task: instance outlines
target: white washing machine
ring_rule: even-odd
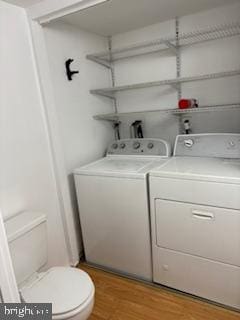
[[[152,281],[152,268],[150,234],[149,208],[148,197],[148,172],[155,166],[161,165],[167,160],[170,155],[170,145],[165,141],[157,139],[130,139],[112,142],[107,151],[107,156],[95,162],[78,169],[74,172],[80,216],[86,261],[92,264],[134,277]]]
[[[240,134],[201,134],[199,135],[180,135],[176,139],[174,155],[164,166],[152,170],[150,174],[150,190],[153,260],[153,278],[155,282],[199,296],[236,308],[240,309]]]

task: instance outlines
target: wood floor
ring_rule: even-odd
[[[79,267],[87,272],[93,280],[96,288],[96,298],[94,310],[89,320],[240,320],[240,313],[235,312],[222,308],[179,294],[170,292],[161,288],[157,288],[134,281],[92,268],[82,263]]]

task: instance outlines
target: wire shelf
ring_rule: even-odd
[[[215,105],[201,106],[197,108],[181,109],[176,109],[178,108],[173,109],[167,108],[169,109],[160,109],[144,111],[129,112],[121,113],[116,113],[102,114],[96,115],[93,117],[96,121],[97,120],[117,121],[122,117],[134,115],[132,116],[139,116],[147,114],[156,113],[163,113],[176,115],[180,115],[194,113],[212,112],[219,111],[225,111],[237,109],[240,109],[240,103],[234,103],[232,104],[223,104]]]
[[[111,62],[135,56],[157,52],[170,49],[174,51],[174,47],[176,50],[176,37],[174,36],[172,37],[167,37],[146,42],[139,43],[131,46],[128,46],[112,50],[110,55],[108,50],[106,51],[87,55],[87,59],[91,60],[104,65],[108,67]],[[191,46],[192,45],[208,41],[211,41],[240,35],[240,22],[232,22],[232,23],[215,26],[187,33],[183,33],[179,35],[179,47]]]
[[[236,69],[238,70],[234,70],[228,71],[215,73],[202,75],[198,76],[184,77],[172,79],[156,81],[150,82],[140,83],[128,85],[120,86],[90,90],[90,93],[100,95],[111,98],[114,98],[114,94],[117,92],[121,92],[131,90],[141,89],[145,88],[163,86],[171,86],[175,88],[178,84],[199,81],[208,80],[212,80],[227,77],[231,77],[235,76],[240,75],[240,69]]]

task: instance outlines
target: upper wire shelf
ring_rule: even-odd
[[[180,45],[176,46],[176,36],[162,38],[146,42],[139,43],[131,46],[127,46],[120,48],[116,49],[112,49],[111,52],[107,51],[87,55],[87,59],[94,61],[107,67],[110,67],[111,63],[118,60],[140,55],[152,53],[171,49],[175,54],[178,47],[182,47],[189,46],[203,42],[215,40],[230,37],[236,36],[240,35],[240,22],[232,22],[232,23],[215,26],[204,29],[194,31],[187,33],[183,33],[179,35],[179,44]]]
[[[194,113],[212,112],[219,111],[226,111],[236,109],[240,109],[240,103],[235,103],[231,104],[223,104],[215,105],[201,106],[197,108],[179,109],[160,109],[144,111],[129,112],[121,113],[115,113],[103,114],[95,115],[93,118],[97,120],[118,121],[121,117],[134,115],[135,116],[139,116],[147,114],[156,113],[163,113],[167,114],[180,115]]]

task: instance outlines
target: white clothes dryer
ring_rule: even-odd
[[[159,168],[153,169],[150,173],[150,191],[152,234],[153,266],[153,278],[155,282],[221,303],[236,308],[240,308],[240,134],[199,134],[197,135],[181,135],[177,137],[175,145],[174,156],[165,164]]]
[[[106,157],[95,162],[87,165],[74,171],[80,217],[86,261],[89,263],[133,277],[142,279],[152,281],[152,268],[150,234],[149,204],[148,199],[148,172],[153,168],[166,162],[171,153],[170,145],[165,141],[158,139],[127,139],[113,142],[108,148]]]

